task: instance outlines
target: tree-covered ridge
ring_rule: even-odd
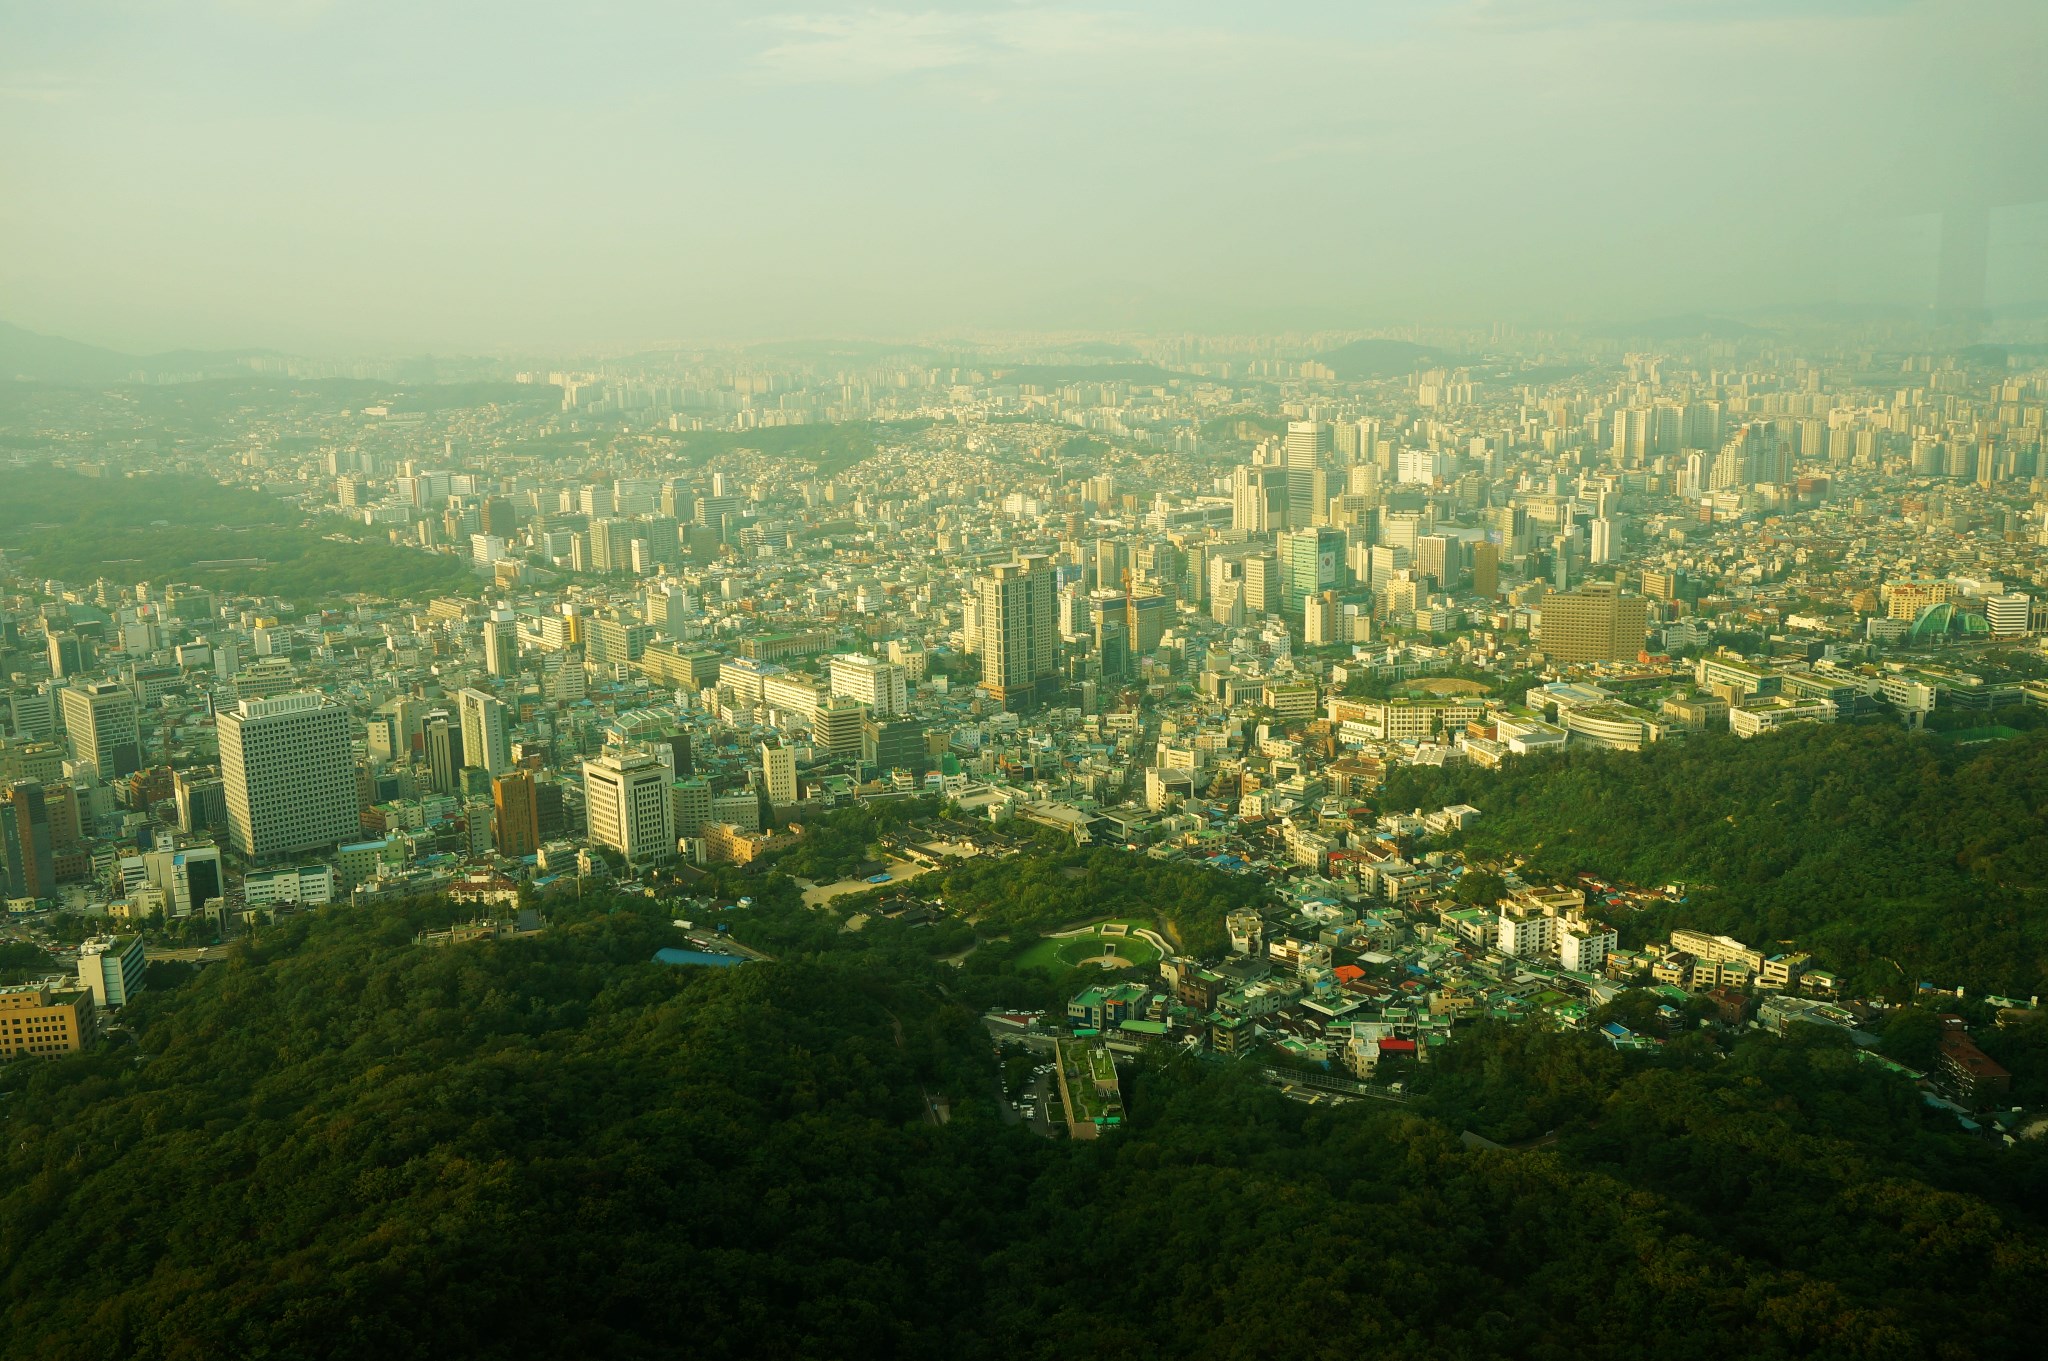
[[[295,507],[263,493],[173,473],[134,478],[91,478],[56,469],[28,469],[9,473],[9,496],[0,499],[0,546],[18,558],[19,565],[60,580],[87,582],[103,576],[122,583],[183,581],[233,591],[269,594],[308,603],[354,592],[398,599],[424,596],[474,583],[474,574],[458,559],[383,543],[333,540],[326,533],[361,534],[364,527],[330,518],[309,523]]]
[[[1627,1357],[1666,1351],[1858,1357],[1993,1353],[2025,1345],[2028,1287],[2048,1265],[2037,1216],[2047,1163],[2038,1144],[2004,1152],[1963,1138],[1895,1076],[1857,1061],[1836,1036],[1689,1038],[1656,1055],[1620,1055],[1589,1035],[1480,1027],[1453,1045],[1412,1107],[1301,1107],[1255,1081],[1252,1068],[1179,1056],[1143,1062],[1126,1080],[1133,1127],[1096,1145],[1046,1143],[1000,1121],[987,1037],[936,975],[842,933],[798,961],[669,970],[648,957],[676,935],[654,903],[594,895],[539,937],[448,948],[416,945],[412,934],[447,911],[413,904],[304,921],[126,1013],[132,1040],[89,1055],[0,1069],[7,1119],[0,1174],[0,1355],[25,1357],[874,1356],[936,1357],[1497,1355]],[[1458,1139],[1465,1128],[1526,1147],[1475,1151]],[[950,1122],[932,1123],[926,1097],[948,1101]]]
[[[1473,857],[1527,855],[1532,872],[1556,876],[1583,871],[1649,885],[1684,883],[1688,898],[1622,926],[1640,935],[1686,925],[1731,934],[1760,947],[1789,939],[1847,975],[1857,989],[1892,993],[1921,979],[2027,995],[2048,990],[2048,733],[1962,747],[1884,725],[1799,725],[1747,741],[1714,734],[1655,746],[1639,754],[1593,751],[1516,762],[1499,772],[1405,768],[1388,781],[1387,799],[1398,807],[1467,802],[1484,812],[1463,843]]]
[[[1131,915],[1155,916],[1183,952],[1202,958],[1222,954],[1229,946],[1224,920],[1231,911],[1263,902],[1267,892],[1261,881],[1192,863],[1160,860],[1114,848],[1075,849],[1057,852],[1038,851],[1005,859],[978,858],[952,866],[936,885],[928,878],[917,881],[919,892],[937,891],[948,908],[973,918],[985,934],[1028,931],[1043,933],[1083,921]]]

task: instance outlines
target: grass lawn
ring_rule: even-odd
[[[1085,934],[1065,939],[1047,939],[1039,941],[1017,959],[1018,968],[1053,974],[1105,955],[1114,954],[1138,966],[1156,962],[1160,952],[1149,942],[1133,934],[1103,934],[1103,927],[1123,926],[1134,930],[1138,928],[1157,929],[1152,922],[1139,920],[1127,921],[1098,924]]]

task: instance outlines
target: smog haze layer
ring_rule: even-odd
[[[2048,298],[2044,85],[2036,75],[2048,13],[2036,0],[1641,0],[1484,0],[1244,6],[1181,0],[1110,4],[429,4],[347,0],[12,6],[0,35],[0,319],[137,352],[180,346],[491,348],[831,334],[895,336],[971,328],[1236,328],[1640,317],[1789,306],[2026,306]],[[1960,226],[1971,267],[1944,283]]]

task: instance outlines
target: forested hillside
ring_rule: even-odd
[[[1463,841],[1476,857],[1527,854],[1531,871],[1555,877],[1582,870],[1643,884],[1684,883],[1689,901],[1622,926],[1640,936],[1684,925],[1725,932],[1759,945],[1791,939],[1848,975],[1859,989],[1892,992],[1920,980],[2028,995],[2048,990],[2048,735],[1963,747],[1888,725],[1803,725],[1745,741],[1717,734],[1657,745],[1639,754],[1590,750],[1517,762],[1502,771],[1401,769],[1389,782],[1386,800],[1396,808],[1470,802],[1484,815]]]
[[[331,519],[308,523],[295,506],[260,492],[175,473],[140,478],[89,478],[56,468],[11,470],[7,496],[0,499],[0,546],[40,574],[83,583],[104,576],[120,583],[184,581],[213,588],[278,595],[306,605],[354,592],[404,599],[462,587],[475,579],[462,560],[380,542],[325,537],[330,532],[365,535],[365,527]]]
[[[1698,1035],[1655,1055],[1619,1055],[1587,1035],[1477,1029],[1458,1042],[1411,1107],[1304,1108],[1255,1083],[1248,1067],[1182,1057],[1148,1063],[1126,1082],[1133,1127],[1099,1144],[1047,1143],[1001,1121],[989,1042],[938,966],[837,933],[775,963],[671,970],[648,959],[677,936],[655,904],[591,896],[539,937],[445,948],[414,945],[413,932],[446,912],[424,903],[304,920],[129,1012],[130,1037],[92,1055],[0,1069],[0,1356],[36,1358],[698,1356],[1108,1357],[1817,1355],[1991,1355],[2028,1349],[2032,1287],[2048,1268],[2040,1222],[2043,1150],[1985,1147],[1828,1035],[1742,1038],[1727,1057]],[[1533,1148],[1472,1151],[1458,1139],[1466,1127],[1505,1142],[1556,1132]],[[951,1123],[929,1123],[926,1095],[950,1099]]]

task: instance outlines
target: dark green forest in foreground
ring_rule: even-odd
[[[1499,772],[1402,768],[1388,781],[1386,801],[1399,808],[1469,802],[1484,814],[1462,840],[1469,857],[1527,855],[1526,873],[1557,879],[1582,870],[1643,885],[1685,884],[1688,900],[1616,924],[1639,941],[1682,925],[1730,934],[1759,947],[1790,940],[1844,974],[1857,992],[1898,996],[1921,980],[2025,996],[2048,991],[2048,732],[1972,746],[1876,724],[1796,726],[1748,740],[1706,734],[1632,753],[1593,751],[1522,760]]]
[[[2048,1254],[2041,1217],[2048,1160],[2038,1143],[2004,1151],[1966,1138],[1899,1078],[1857,1060],[1839,1036],[1690,1035],[1653,1054],[1620,1054],[1583,1034],[1473,1027],[1418,1077],[1411,1105],[1309,1109],[1253,1082],[1250,1067],[1156,1057],[1125,1079],[1132,1127],[1093,1145],[1046,1142],[1002,1121],[989,1038],[955,992],[964,975],[853,933],[822,933],[777,961],[722,969],[660,967],[649,956],[680,939],[664,905],[592,895],[535,938],[435,948],[413,938],[450,909],[423,902],[294,919],[181,985],[149,992],[125,1016],[129,1031],[93,1054],[0,1069],[0,1356],[45,1358],[850,1356],[981,1357],[1869,1357],[2024,1354]],[[1506,1142],[1555,1133],[1518,1149],[1467,1148],[1464,1129]],[[926,1095],[950,1098],[951,1123],[927,1121]]]

